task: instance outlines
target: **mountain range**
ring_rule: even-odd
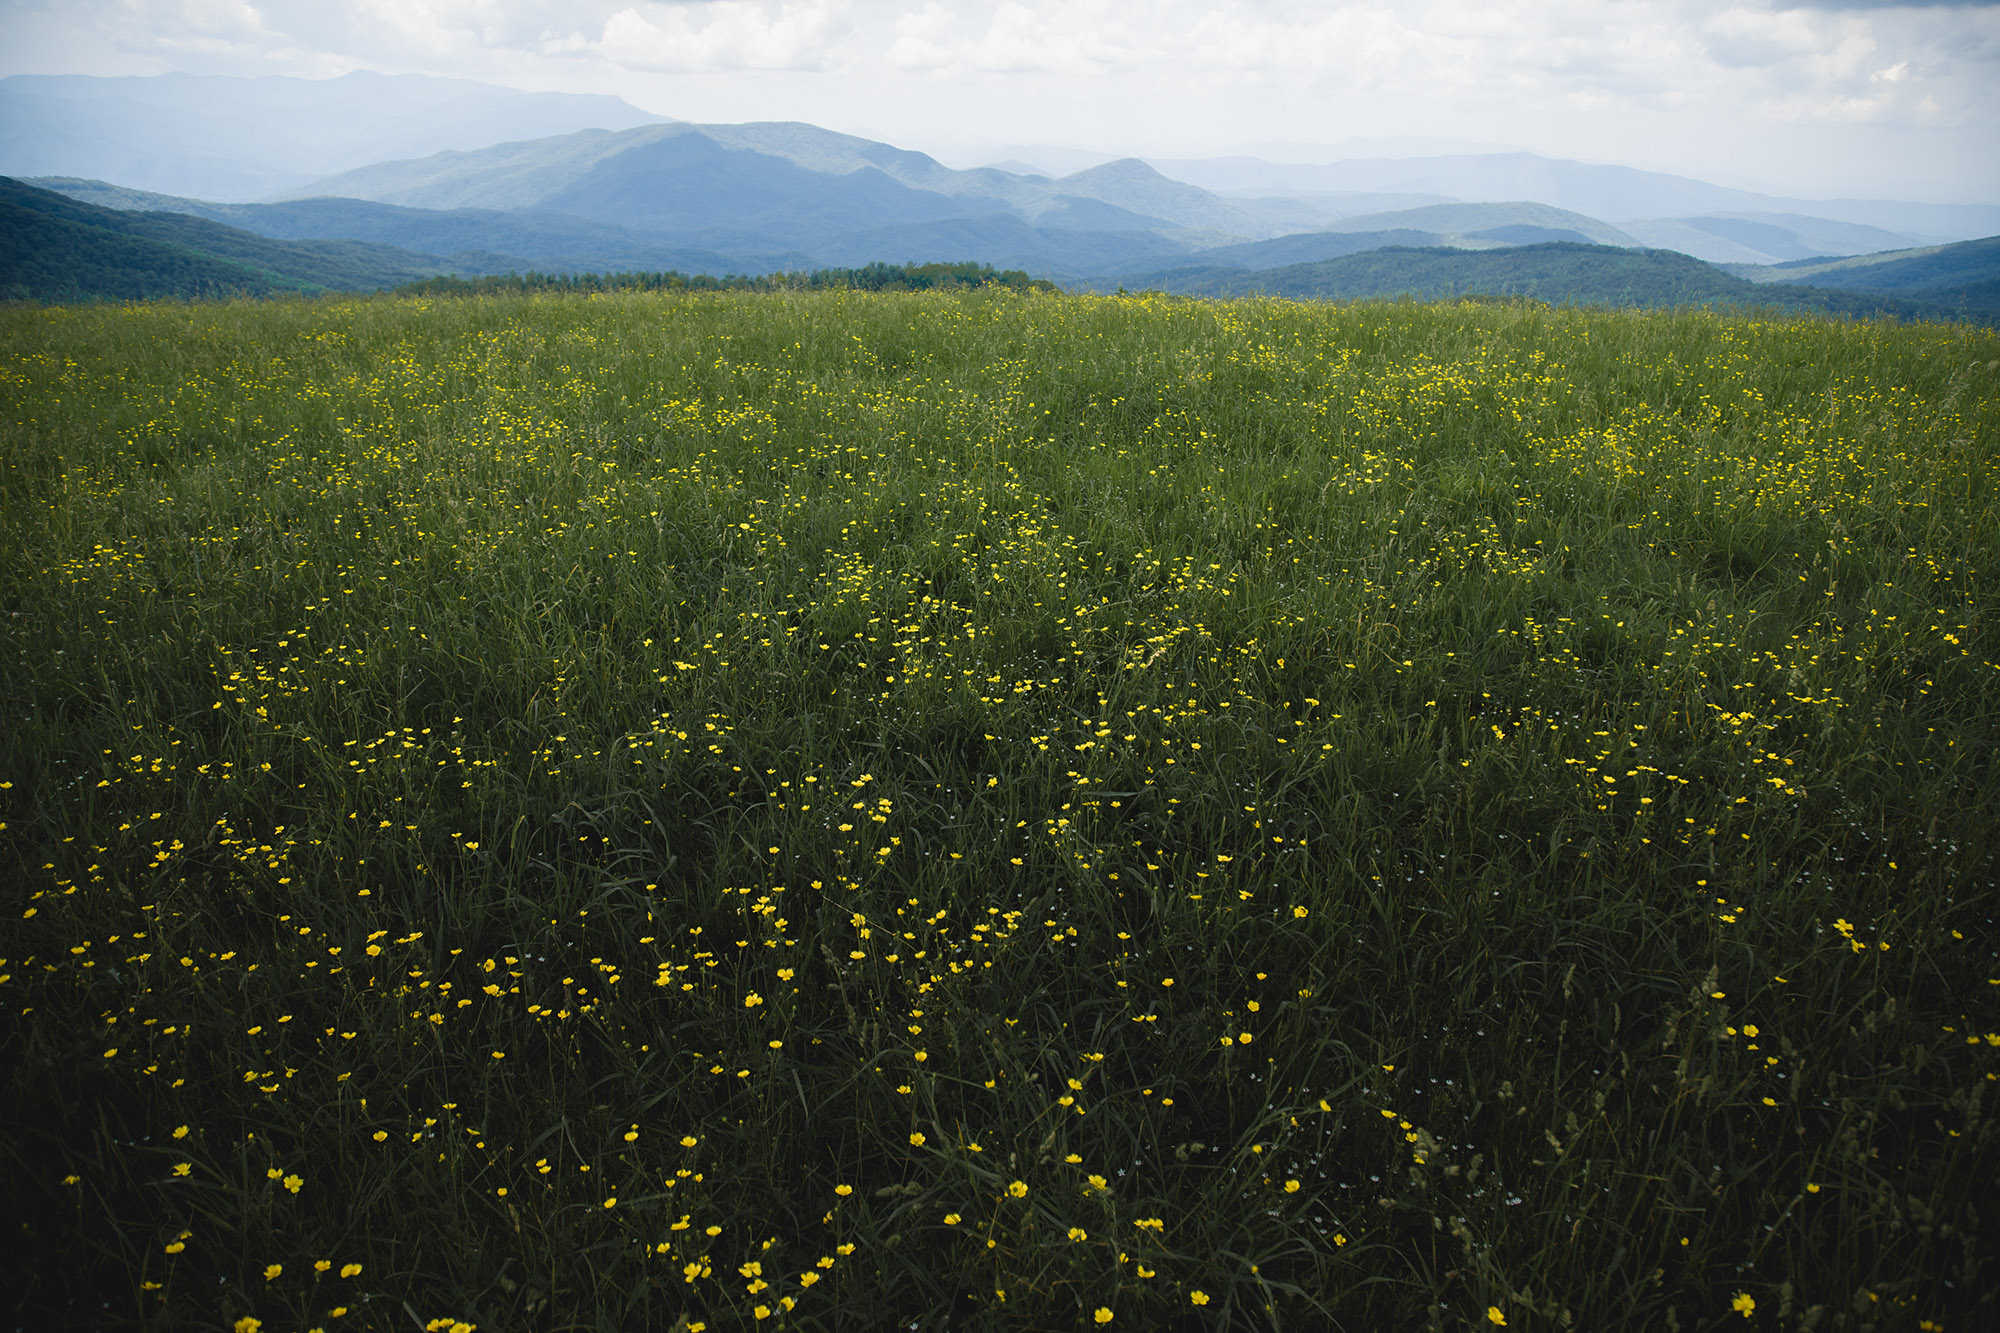
[[[1732,301],[1757,288],[1841,287],[1915,310],[1984,309],[1987,251],[1965,252],[1956,243],[2000,232],[2000,208],[1858,200],[1797,201],[1656,173],[1500,151],[1286,166],[1248,158],[1154,161],[1114,158],[1057,175],[1020,162],[956,170],[925,154],[792,121],[716,126],[666,120],[614,99],[526,93],[451,80],[354,75],[338,80],[0,79],[0,170],[45,167],[6,194],[10,255],[32,250],[24,235],[81,246],[76,226],[149,244],[171,245],[311,287],[358,288],[438,274],[672,270],[723,275],[952,260],[984,262],[1072,285],[1335,294],[1383,282],[1448,293],[1468,282],[1547,297],[1564,271],[1630,269],[1603,291]],[[1893,270],[1852,257],[1940,250],[1951,252],[1898,289],[1869,285]],[[43,189],[126,219],[89,218],[30,200],[21,189]],[[1669,277],[1670,252],[1729,265]],[[116,185],[76,169],[109,162]],[[235,182],[202,198],[187,182]],[[265,250],[245,236],[291,246]]]
[[[357,72],[326,80],[274,77],[249,79],[185,74],[133,77],[19,75],[0,79],[0,176],[68,175],[113,180],[127,186],[228,201],[264,198],[330,174],[373,162],[597,128],[623,129],[665,120],[611,96],[523,92],[467,80]]]

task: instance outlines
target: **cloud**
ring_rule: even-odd
[[[792,0],[778,4],[757,3],[753,0],[714,0],[710,2],[623,8],[606,18],[598,40],[581,47],[623,68],[685,73],[742,70],[808,70],[825,67],[838,40],[847,34],[847,5],[840,0]]]
[[[1716,63],[1732,69],[1753,69],[1778,64],[1820,51],[1825,42],[1822,30],[1823,20],[1803,9],[1768,10],[1734,6],[1710,17],[1699,26],[1709,55]]]
[[[1853,126],[1924,132],[1930,153],[1992,178],[1985,144],[2000,136],[2000,0],[1921,5],[1874,0],[339,0],[0,0],[0,72],[334,74],[356,69],[451,75],[522,87],[618,93],[644,106],[697,120],[803,119],[916,143],[1049,141],[1127,151],[1380,136],[1385,133],[1516,143],[1598,160],[1691,160],[1726,154],[1746,174],[1808,155],[1861,173]],[[1882,148],[1875,166],[1900,170],[1904,160]]]
[[[1828,10],[1963,9],[1987,9],[2000,8],[2000,0],[1801,0],[1804,7]]]

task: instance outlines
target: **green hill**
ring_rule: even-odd
[[[19,201],[19,188],[10,181],[0,184],[0,299],[60,302],[96,299],[135,300],[195,296],[266,295],[282,291],[313,290],[308,284],[169,242],[133,235],[46,212]]]
[[[418,208],[343,197],[318,197],[271,204],[221,203],[156,194],[78,178],[46,177],[26,183],[106,208],[188,213],[272,238],[292,240],[336,239],[366,241],[432,256],[445,256],[455,271],[470,275],[528,270],[578,272],[678,270],[713,274],[774,272],[813,267],[815,259],[803,252],[728,236],[706,236],[699,245],[687,245],[627,228],[554,213],[512,213],[491,209],[442,209]]]
[[[1855,316],[1888,315],[1905,318],[1958,318],[1961,311],[1940,303],[1872,293],[1770,283],[1758,284],[1676,251],[1631,249],[1560,242],[1483,251],[1431,248],[1388,247],[1319,262],[1249,273],[1173,272],[1154,274],[1148,281],[1159,289],[1193,294],[1230,296],[1258,293],[1302,298],[1347,299],[1406,297],[1425,299],[1489,296],[1513,296],[1558,303],[1634,308],[1660,308],[1689,305],[1767,307]]]
[[[1808,283],[1915,299],[1987,318],[2000,315],[2000,235],[1946,245],[1775,266],[1744,276],[1771,284],[1789,286]]]
[[[286,291],[375,290],[443,273],[478,272],[482,269],[386,245],[344,240],[277,240],[208,219],[178,213],[129,211],[101,207],[0,177],[0,292],[10,298],[52,301],[267,294]]]

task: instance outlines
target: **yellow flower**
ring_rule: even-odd
[[[1209,1298],[1206,1293],[1200,1290],[1195,1290],[1190,1293],[1191,1303],[1198,1306],[1202,1306],[1209,1303]]]
[[[1293,912],[1294,918],[1306,918],[1309,914],[1309,909],[1302,905],[1294,907]]]
[[[343,1278],[351,1278],[359,1275],[363,1271],[360,1263],[349,1263],[343,1265],[339,1271],[339,1275]]]
[[[926,1140],[926,1136],[920,1131],[916,1132],[912,1132],[909,1136],[909,1141],[912,1146],[922,1146]]]
[[[1507,1322],[1504,1312],[1497,1306],[1489,1306],[1486,1315],[1489,1322],[1497,1326],[1504,1326]]]
[[[245,1316],[236,1320],[233,1326],[233,1333],[257,1333],[262,1326],[261,1321],[251,1316]]]
[[[1007,1188],[1008,1194],[1016,1198],[1025,1198],[1028,1192],[1028,1188],[1024,1181],[1014,1180]]]
[[[947,1225],[958,1225],[961,1220],[961,1215],[956,1212],[945,1214],[943,1221]]]
[[[1107,1324],[1113,1321],[1113,1313],[1108,1307],[1099,1307],[1093,1314],[1094,1322],[1098,1324]]]
[[[282,1265],[274,1263],[267,1266],[264,1271],[264,1276],[266,1281],[270,1281],[274,1280],[280,1276],[282,1272]]]
[[[834,1192],[838,1195],[844,1197],[852,1194],[852,1187],[845,1183],[836,1185]]]
[[[190,1127],[186,1125],[180,1125],[172,1133],[172,1138],[179,1139],[186,1137],[190,1131]]]
[[[1736,1295],[1732,1301],[1732,1309],[1747,1319],[1753,1314],[1756,1303],[1753,1297],[1745,1291]]]

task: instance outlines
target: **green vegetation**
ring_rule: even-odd
[[[380,289],[453,267],[452,263],[382,245],[348,240],[276,240],[207,219],[176,213],[126,211],[100,207],[0,176],[0,299],[56,302],[229,296]]]
[[[970,262],[891,265],[878,262],[859,268],[818,269],[807,272],[716,276],[676,272],[552,274],[535,272],[475,278],[437,277],[407,285],[398,294],[417,296],[459,296],[499,294],[613,292],[756,292],[849,290],[879,292],[943,291],[995,287],[1017,292],[1058,290],[1052,283],[1033,279],[1021,270],[996,271],[991,265]]]
[[[22,1326],[174,1329],[969,1328],[1977,1328],[1993,1318],[2000,1027],[1994,810],[2000,809],[2000,336],[1980,329],[1480,305],[1227,303],[984,292],[579,293],[0,311],[0,629],[8,674],[0,739],[0,1112],[8,1292]]]
[[[1468,296],[1515,296],[1560,303],[1653,309],[1693,305],[1935,319],[1961,317],[1965,312],[1942,304],[1907,300],[1882,294],[1753,282],[1679,252],[1553,242],[1489,250],[1389,246],[1327,260],[1247,273],[1201,269],[1157,274],[1143,281],[1171,292],[1226,296],[1262,293],[1296,298],[1359,299],[1394,297],[1431,300]]]
[[[1820,282],[1858,291],[1879,292],[1920,299],[1948,309],[1993,320],[2000,317],[2000,236],[1946,245],[1829,260],[1809,260],[1755,269],[1742,265],[1743,276],[1770,283]]]

